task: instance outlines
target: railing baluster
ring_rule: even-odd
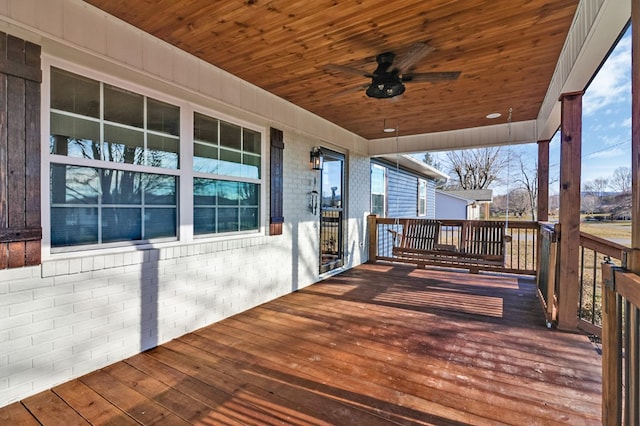
[[[596,317],[596,312],[597,298],[596,300],[597,292],[597,263],[598,253],[594,251],[593,262],[592,272],[593,276],[592,283],[592,295],[591,318],[591,324],[597,324]]]
[[[580,265],[581,265],[580,269],[579,290],[579,305],[578,318],[584,318],[583,312],[584,302],[584,269],[585,247],[581,245],[580,250],[581,255],[580,260]]]

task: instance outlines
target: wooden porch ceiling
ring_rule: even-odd
[[[166,424],[296,424],[313,425],[336,424],[478,424],[600,424],[601,359],[586,336],[546,330],[532,279],[501,275],[478,275],[440,270],[417,270],[404,266],[364,265],[187,335],[139,355],[0,409],[0,424],[74,424],[151,424],[162,420]]]
[[[340,2],[333,0],[233,0],[221,2],[206,0],[84,0],[89,3],[212,64],[368,139],[382,138],[383,121],[400,130],[400,135],[412,135],[506,123],[508,108],[514,108],[513,122],[536,119],[578,4],[578,0],[397,0],[376,0]],[[458,80],[433,83],[406,83],[407,91],[399,97],[384,100],[368,98],[360,88],[370,81],[366,77],[324,69],[329,64],[351,67],[368,74],[374,72],[376,54],[392,50],[400,55],[417,42],[427,43],[434,50],[416,64],[414,72],[461,71]],[[500,112],[504,115],[498,120],[486,120],[486,114]]]

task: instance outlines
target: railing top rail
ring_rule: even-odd
[[[610,257],[621,260],[624,252],[631,251],[630,247],[584,232],[580,232],[580,245],[584,247],[598,252]]]
[[[461,226],[465,223],[474,222],[486,222],[507,223],[503,220],[490,220],[484,221],[457,219],[435,219],[438,221],[444,226]],[[540,226],[538,222],[528,221],[508,221],[508,229],[538,229]],[[386,218],[376,217],[376,223],[381,224],[388,224],[403,223],[408,220],[417,218],[392,218],[388,217]]]
[[[541,230],[552,231],[559,231],[559,224],[555,222],[538,222],[539,226],[540,226]]]
[[[615,291],[619,294],[627,299],[627,301],[635,306],[640,308],[640,276],[630,271],[619,269],[615,269]]]

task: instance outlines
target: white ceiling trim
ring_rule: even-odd
[[[403,153],[412,153],[430,151],[448,151],[458,149],[503,145],[529,143],[536,141],[536,120],[529,120],[520,122],[500,124],[480,127],[426,134],[408,136],[383,138],[369,141],[369,156],[381,156],[386,154]]]

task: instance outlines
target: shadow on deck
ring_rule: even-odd
[[[356,425],[395,424],[600,424],[601,358],[587,336],[548,330],[535,295],[535,284],[532,278],[493,274],[473,274],[432,269],[422,270],[404,266],[378,264],[361,266],[202,329],[151,350],[1,409],[0,420],[65,424],[149,424],[160,421],[166,424],[343,424]]]

